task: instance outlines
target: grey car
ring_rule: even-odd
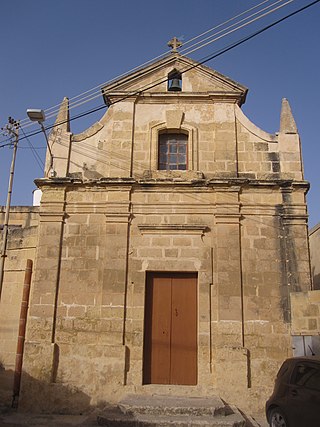
[[[288,359],[283,363],[277,375],[273,393],[266,404],[266,414],[270,427],[320,427],[320,359],[313,357],[298,357]]]

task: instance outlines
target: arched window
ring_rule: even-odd
[[[159,133],[158,151],[159,155],[158,162],[158,170],[187,170],[188,135],[184,133],[172,132],[167,131]]]
[[[181,91],[182,89],[182,76],[180,72],[175,69],[168,74],[168,91]]]

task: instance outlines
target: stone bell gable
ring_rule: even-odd
[[[294,120],[287,100],[283,100],[281,115],[280,132],[272,134],[263,131],[253,124],[243,113],[240,108],[246,97],[247,91],[245,87],[210,69],[178,54],[173,54],[144,69],[140,70],[106,86],[102,90],[105,101],[109,107],[103,118],[81,134],[72,134],[67,130],[68,112],[68,99],[64,100],[56,123],[65,122],[55,130],[51,139],[56,176],[66,176],[88,179],[97,179],[107,177],[134,177],[138,179],[158,172],[158,134],[169,130],[188,135],[188,159],[186,171],[201,172],[205,178],[237,177],[262,180],[277,179],[303,180],[299,138]],[[181,73],[182,90],[177,92],[168,90],[168,77],[173,69]]]
[[[108,84],[102,88],[102,92],[107,104],[111,104],[119,97],[130,94],[135,95],[139,94],[144,95],[148,94],[155,95],[157,92],[159,97],[163,94],[168,94],[168,81],[172,72],[175,71],[174,77],[181,74],[182,88],[180,95],[195,98],[206,95],[216,99],[222,98],[226,101],[228,99],[235,101],[240,105],[245,102],[247,88],[240,84],[212,69],[177,53],[171,53],[162,59],[146,67]],[[174,97],[174,93],[171,92],[170,97]]]
[[[245,87],[209,68],[173,52],[167,57],[123,77],[101,89],[108,109],[100,120],[80,134],[73,134],[68,127],[68,98],[63,100],[54,130],[49,141],[54,160],[47,157],[47,166],[52,164],[52,172],[36,182],[43,192],[39,214],[39,230],[28,325],[21,403],[26,407],[37,404],[46,409],[61,409],[66,403],[75,410],[85,400],[89,406],[118,400],[127,393],[189,395],[200,396],[215,393],[246,410],[255,411],[261,410],[273,384],[274,375],[283,359],[292,354],[290,292],[310,290],[310,278],[305,195],[309,187],[303,176],[299,136],[287,99],[283,100],[279,132],[271,135],[255,126],[240,110],[248,92]],[[46,385],[43,393],[37,393],[39,382]]]

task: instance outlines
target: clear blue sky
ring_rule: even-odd
[[[19,119],[26,119],[26,108],[47,108],[60,103],[64,96],[72,97],[121,74],[165,52],[168,40],[174,36],[182,37],[185,41],[260,3],[262,0],[185,0],[181,1],[129,0],[11,0],[1,2],[0,45],[1,64],[0,73],[0,127],[6,123],[9,115]],[[281,99],[288,98],[301,136],[306,179],[311,183],[308,201],[310,218],[309,225],[313,226],[320,221],[319,199],[320,195],[320,174],[319,107],[320,91],[319,80],[320,3],[286,21],[241,46],[206,64],[249,88],[249,93],[243,111],[259,127],[273,133],[278,131]],[[33,179],[42,176],[42,172],[27,141],[23,139],[19,144],[12,205],[30,205],[32,201]],[[295,0],[279,11],[190,55],[193,59],[198,60],[311,2],[307,0]],[[0,204],[5,205],[12,150],[7,147],[0,149]],[[71,130],[76,133],[85,129],[102,115],[103,112],[74,121]],[[43,160],[46,147],[43,135],[31,137],[30,141]],[[99,99],[72,111],[72,115],[100,105],[103,101]],[[25,132],[37,129],[31,126]]]

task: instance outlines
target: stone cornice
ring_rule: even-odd
[[[241,214],[237,213],[223,212],[219,213],[216,213],[214,216],[216,225],[217,224],[234,224],[239,225],[241,217]]]
[[[108,93],[105,101],[107,105],[111,105],[116,102],[122,101],[130,101],[138,99],[138,103],[169,103],[182,102],[203,103],[211,103],[215,102],[224,103],[235,103],[241,105],[244,101],[244,97],[243,92],[231,91],[229,92],[144,92],[138,95],[138,92],[118,92]]]
[[[308,215],[306,214],[293,214],[295,213],[291,214],[281,215],[283,220],[283,224],[286,225],[307,225],[308,217]]]
[[[174,177],[170,176],[164,177],[135,179],[131,177],[125,177],[103,178],[88,180],[77,178],[66,177],[46,178],[37,179],[33,182],[40,188],[45,187],[107,187],[138,187],[171,186],[208,187],[213,189],[218,188],[223,188],[238,187],[239,189],[252,187],[259,188],[279,188],[283,191],[290,191],[298,189],[305,191],[309,189],[310,184],[306,181],[298,181],[277,179],[271,180],[248,179],[238,178],[230,178],[212,179],[200,178],[188,179],[185,177]]]
[[[45,178],[37,179],[34,181],[38,188],[47,187],[68,187],[72,186],[85,187],[92,187],[99,186],[97,187],[112,186],[122,185],[130,186],[136,183],[135,179],[128,177],[103,178],[96,179],[84,180],[79,178],[65,177],[57,177],[55,178]]]
[[[65,212],[61,212],[47,211],[45,212],[40,212],[40,222],[55,222],[60,223],[64,222],[64,221],[66,217],[66,213]]]
[[[105,213],[105,221],[108,223],[124,223],[126,224],[130,222],[132,218],[132,215],[129,213],[119,213],[111,212],[109,213]]]

